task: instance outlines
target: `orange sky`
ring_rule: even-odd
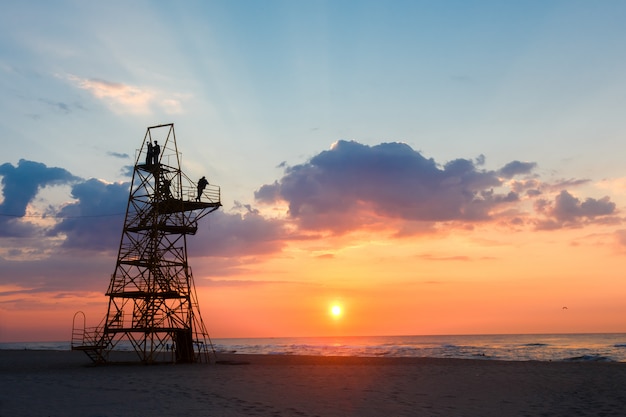
[[[594,231],[572,230],[554,234],[550,232],[526,232],[508,233],[489,231],[489,226],[470,231],[448,231],[445,236],[432,235],[416,238],[368,240],[332,239],[325,241],[291,243],[281,254],[258,259],[242,274],[217,279],[196,275],[201,311],[212,337],[242,337],[340,335],[619,332],[625,329],[626,307],[623,302],[626,291],[621,272],[625,263],[618,242],[599,227]],[[32,296],[4,297],[6,307],[2,311],[2,341],[66,340],[69,336],[73,312],[80,310],[87,312],[88,325],[96,325],[106,312],[106,297],[102,294],[108,283],[107,276],[101,276],[101,292],[56,294],[46,293]],[[189,261],[196,269],[205,262],[210,269],[211,259],[193,258]],[[329,310],[335,304],[342,306],[343,314],[338,318],[332,317]]]
[[[252,335],[258,336],[313,335],[508,333],[595,332],[619,332],[625,329],[626,306],[622,301],[626,295],[626,286],[620,273],[625,262],[617,244],[609,235],[585,238],[586,243],[574,244],[581,232],[564,232],[545,241],[534,241],[531,233],[489,235],[475,231],[460,237],[453,236],[383,241],[341,250],[327,258],[320,258],[299,248],[289,251],[291,256],[268,260],[253,277],[261,281],[280,281],[240,287],[219,287],[202,290],[203,309],[215,322],[211,325],[217,335],[231,336]],[[330,317],[327,309],[335,302],[343,306],[344,314],[338,321]]]

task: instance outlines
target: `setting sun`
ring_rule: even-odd
[[[337,305],[333,305],[331,308],[331,314],[332,316],[337,318],[341,316],[342,312],[342,310],[341,306]]]

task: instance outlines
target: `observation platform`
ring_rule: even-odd
[[[154,230],[160,231],[169,234],[187,234],[194,235],[197,231],[198,227],[194,225],[195,226],[184,226],[161,224],[153,225],[138,226],[128,227],[124,230],[135,233],[143,231]]]
[[[208,202],[185,200],[172,198],[160,201],[154,204],[159,213],[166,214],[172,214],[172,213],[211,209],[209,212],[215,211],[221,206],[221,202]]]
[[[171,172],[174,170],[170,170],[167,166],[160,164],[149,164],[143,163],[145,164],[138,164],[137,163],[136,168],[146,172],[151,172],[151,173],[164,171],[162,172]]]
[[[173,299],[186,298],[188,294],[176,291],[170,291],[128,291],[112,292],[108,292],[104,295],[111,297],[121,298],[152,299],[158,298],[159,299]]]

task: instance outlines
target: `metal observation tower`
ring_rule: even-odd
[[[72,350],[83,350],[93,361],[99,363],[116,362],[122,351],[134,350],[142,363],[174,362],[179,363],[210,362],[213,348],[200,313],[192,273],[187,254],[187,236],[196,234],[199,220],[220,207],[220,187],[208,184],[204,189],[200,188],[180,170],[180,153],[177,146],[173,123],[148,127],[135,163],[123,230],[116,265],[106,295],[109,299],[106,318],[94,329],[85,328],[85,315],[79,311],[74,317],[72,340]]]

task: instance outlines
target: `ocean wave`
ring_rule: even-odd
[[[608,357],[600,355],[582,355],[580,356],[572,357],[564,359],[564,361],[575,362],[614,362],[614,360]]]
[[[425,357],[525,361],[531,360],[546,361],[597,362],[626,362],[626,333],[613,334],[532,335],[424,336],[400,336],[279,338],[213,339],[213,348],[220,353],[285,355],[395,357]],[[29,342],[27,343],[0,343],[0,349],[70,350],[70,342]],[[115,350],[134,350],[130,342],[120,342],[115,346]]]

